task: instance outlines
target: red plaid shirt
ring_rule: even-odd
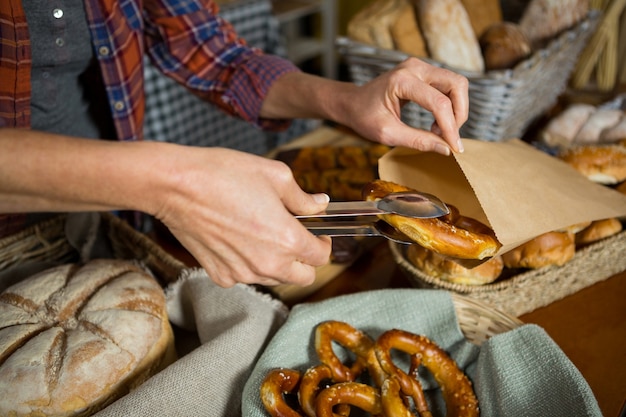
[[[85,0],[85,6],[94,50],[97,56],[107,92],[112,115],[119,140],[141,140],[145,103],[143,57],[146,52],[156,67],[194,93],[218,106],[228,113],[264,128],[284,127],[286,121],[260,119],[259,113],[262,102],[270,86],[281,75],[298,69],[289,62],[247,46],[244,40],[238,37],[231,25],[218,16],[218,7],[213,0]],[[30,77],[32,61],[28,28],[21,0],[0,0],[0,127],[30,128]],[[0,236],[9,231],[3,228],[0,214]]]

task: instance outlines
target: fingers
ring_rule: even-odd
[[[409,58],[396,68],[388,81],[392,89],[396,86],[397,101],[412,101],[432,113],[435,120],[430,132],[413,128],[411,133],[405,129],[401,140],[406,141],[409,146],[422,150],[430,150],[447,155],[450,149],[459,152],[463,152],[463,147],[459,133],[459,129],[467,120],[469,112],[468,81],[465,77],[451,71],[428,64],[416,58]]]

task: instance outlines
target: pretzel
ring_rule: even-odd
[[[411,218],[394,214],[384,214],[380,216],[383,220],[403,233],[420,245],[442,255],[462,259],[484,259],[494,256],[501,245],[498,241],[492,229],[477,220],[460,215],[459,209],[447,203],[450,213],[442,217],[425,219]],[[392,182],[381,180],[376,180],[363,187],[362,196],[364,200],[372,201],[382,198],[390,193],[397,192],[416,191],[410,188]]]
[[[301,417],[301,414],[289,406],[285,400],[284,394],[294,393],[299,382],[301,376],[300,372],[292,369],[284,368],[272,369],[266,376],[261,384],[260,393],[262,402],[265,408],[272,417]]]
[[[374,347],[377,358],[383,370],[392,376],[396,377],[404,392],[410,391],[413,396],[412,390],[417,386],[411,381],[415,380],[394,364],[391,357],[391,350],[396,349],[412,355],[417,355],[421,360],[421,364],[430,371],[439,385],[446,404],[447,416],[463,416],[470,417],[479,415],[478,401],[473,391],[471,383],[467,377],[458,367],[452,358],[442,349],[426,337],[401,330],[395,329],[384,332],[378,339]]]
[[[372,349],[374,342],[369,336],[357,329],[344,322],[336,321],[328,321],[319,324],[316,328],[315,333],[315,349],[321,362],[329,367],[331,371],[333,379],[337,382],[343,382],[354,381],[358,376],[368,365],[368,359],[374,362],[375,358]],[[355,354],[356,358],[351,367],[344,365],[334,352],[332,344],[333,340],[337,342],[345,348]],[[375,369],[379,369],[372,363]],[[374,374],[371,378],[375,378]]]
[[[302,410],[307,417],[316,417],[316,400],[320,391],[330,386],[330,384],[327,385],[326,381],[332,381],[332,373],[330,368],[326,365],[322,365],[314,366],[307,369],[301,379],[300,383],[300,387],[298,391],[298,397]],[[338,407],[337,414],[341,416],[348,416],[350,411],[348,406],[342,408]]]
[[[336,384],[321,391],[316,402],[316,412],[317,417],[337,417],[333,412],[333,406],[347,404],[357,407],[374,416],[381,415],[382,409],[381,399],[379,390],[369,385],[357,382],[346,382]]]
[[[402,417],[414,417],[414,415],[407,406],[401,394],[405,394],[398,378],[394,376],[391,376],[386,379],[381,387],[381,395],[383,414],[387,416]],[[426,407],[417,404],[415,405],[420,417],[432,417],[432,415],[428,409],[427,404]]]

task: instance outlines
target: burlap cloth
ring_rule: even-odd
[[[262,380],[269,370],[276,367],[285,367],[303,370],[319,362],[313,348],[312,340],[314,327],[323,320],[343,320],[375,337],[386,329],[399,328],[428,336],[451,354],[472,380],[480,404],[481,416],[597,416],[602,414],[589,386],[577,369],[543,329],[535,325],[524,325],[511,331],[494,336],[479,347],[467,341],[459,328],[452,300],[448,292],[440,290],[396,289],[367,292],[339,297],[313,304],[302,304],[293,308],[286,322],[279,330],[261,356],[245,387],[243,395],[242,416],[268,417],[260,401],[259,388]],[[430,378],[423,382],[436,415],[445,415],[440,393]]]

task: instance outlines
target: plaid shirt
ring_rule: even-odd
[[[282,128],[288,121],[261,119],[259,113],[262,102],[270,86],[280,75],[298,70],[293,64],[278,57],[266,55],[257,49],[249,47],[235,32],[231,25],[218,16],[218,7],[213,0],[85,0],[85,7],[95,53],[101,69],[118,138],[124,141],[141,139],[145,105],[143,61],[144,53],[148,54],[156,67],[197,95],[215,104],[226,112],[263,128]],[[30,128],[31,69],[32,63],[30,41],[26,17],[20,0],[0,0],[0,127]],[[10,216],[0,214],[0,236],[13,233],[21,215]]]
[[[145,51],[161,71],[187,87],[195,94],[215,104],[228,113],[264,128],[276,128],[284,126],[285,122],[259,119],[261,104],[272,82],[283,73],[298,70],[289,62],[274,56],[264,55],[261,51],[247,46],[244,40],[238,37],[230,24],[217,16],[218,6],[211,0],[85,0],[85,6],[93,45],[106,86],[118,138],[122,140],[141,140],[144,114],[143,57]],[[20,0],[1,0],[0,6],[0,126],[30,127],[30,70],[32,64],[27,22]]]

